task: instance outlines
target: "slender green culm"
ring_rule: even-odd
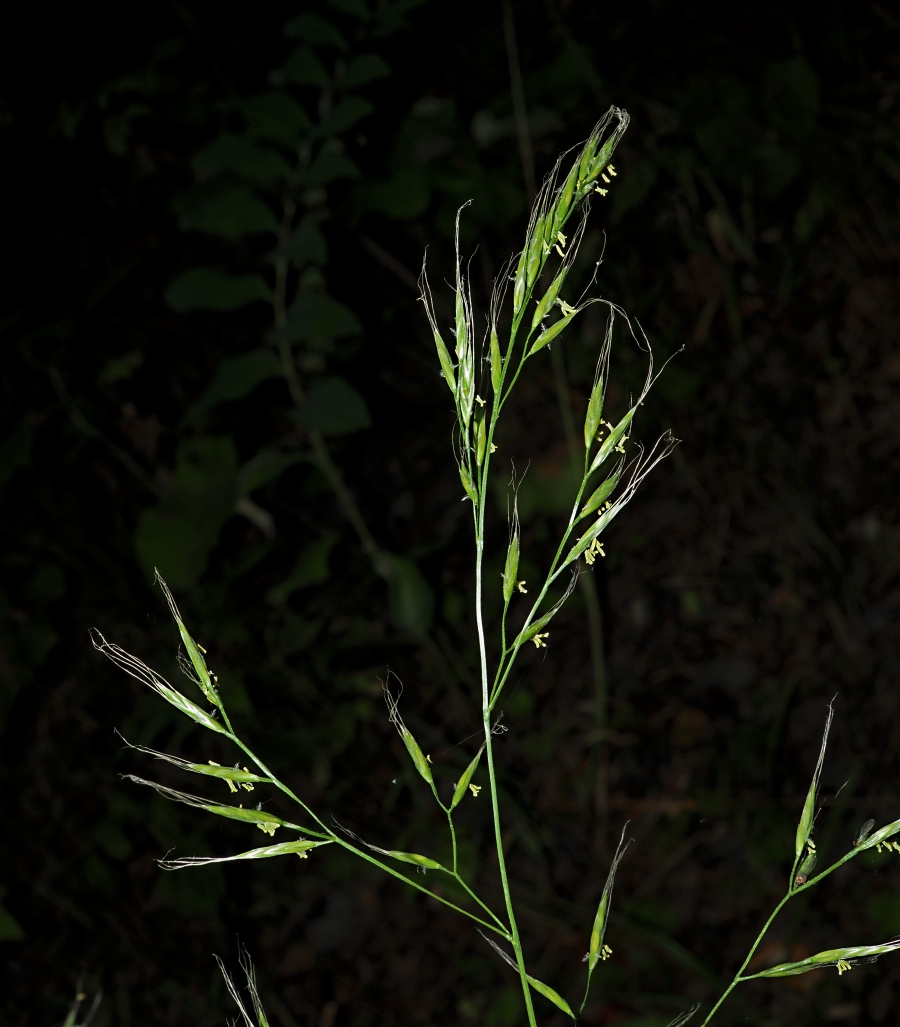
[[[139,659],[92,631],[93,645],[119,667],[233,750],[234,766],[186,758],[125,742],[133,749],[229,790],[214,801],[131,774],[125,778],[172,800],[264,833],[270,842],[231,855],[166,857],[159,865],[172,872],[212,863],[309,856],[334,845],[470,919],[518,975],[528,1024],[538,1027],[533,997],[576,1019],[565,996],[527,971],[528,958],[519,931],[505,847],[500,780],[503,774],[494,744],[503,732],[496,710],[525,646],[549,649],[553,619],[571,595],[578,577],[605,555],[603,533],[634,497],[641,483],[677,443],[668,432],[646,449],[629,441],[637,416],[656,378],[650,346],[640,327],[612,300],[575,291],[573,282],[592,197],[605,198],[617,175],[611,159],[629,121],[627,113],[612,106],[580,149],[562,155],[538,191],[521,247],[494,286],[485,338],[476,337],[471,289],[460,244],[461,207],[456,220],[452,301],[441,307],[432,297],[424,264],[420,278],[421,297],[437,353],[437,365],[453,400],[455,458],[464,500],[471,504],[479,690],[477,705],[483,739],[455,780],[446,764],[436,766],[400,716],[400,696],[384,685],[389,721],[398,732],[412,764],[411,787],[427,786],[447,823],[449,857],[411,852],[366,840],[314,810],[262,761],[233,727],[205,652],[192,636],[166,583],[156,576],[177,628],[182,667],[206,705],[189,698]],[[605,308],[606,322],[584,420],[584,450],[579,483],[572,491],[569,516],[547,553],[530,553],[528,566],[540,568],[530,586],[518,578],[524,555],[514,472],[509,533],[505,551],[488,554],[487,510],[494,493],[491,476],[498,453],[498,424],[530,362],[544,360],[551,345],[564,345],[569,328],[579,327],[581,314],[592,304]],[[900,948],[900,942],[837,948],[745,976],[746,969],[774,919],[786,903],[865,850],[900,852],[900,819],[877,829],[871,819],[860,828],[848,853],[814,877],[818,859],[814,833],[820,779],[834,710],[830,704],[820,751],[796,831],[793,864],[786,891],[729,984],[702,1022],[708,1025],[732,990],[745,980],[788,976],[831,965],[840,973]],[[471,808],[482,788],[488,793],[479,805],[489,807],[502,909],[493,910],[461,872],[454,813],[468,794]],[[647,371],[641,390],[612,412],[607,409],[611,349],[617,334],[633,341],[647,355]],[[628,846],[623,828],[588,935],[583,1011],[597,967],[614,953],[607,941],[615,877]],[[246,1001],[218,961],[246,1027],[268,1027],[249,957],[240,954],[250,1001]],[[276,793],[295,810],[292,820],[263,810],[263,799],[252,805],[249,792]],[[453,898],[431,883],[430,873],[454,878]],[[484,574],[486,556],[503,562],[502,580]],[[670,1027],[686,1025],[699,1006],[677,1016]],[[420,737],[434,737],[424,725]],[[65,1023],[75,1027],[75,1011]]]

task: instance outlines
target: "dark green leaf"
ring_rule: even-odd
[[[114,358],[105,364],[97,378],[97,385],[107,386],[129,378],[143,363],[143,352],[135,350]]]
[[[241,467],[237,477],[237,491],[239,495],[245,496],[273,481],[279,477],[289,468],[305,458],[299,453],[295,452],[285,453],[272,448],[264,448]]]
[[[425,211],[430,199],[430,187],[426,170],[418,165],[408,165],[398,170],[388,181],[374,183],[368,187],[364,195],[365,206],[394,219],[403,220],[418,217]]]
[[[329,22],[317,15],[310,13],[303,13],[289,21],[285,27],[284,32],[287,37],[300,39],[311,44],[322,46],[331,46],[342,50],[346,49],[346,43],[340,32]]]
[[[251,131],[256,136],[277,141],[289,146],[294,146],[311,126],[311,122],[303,108],[283,92],[273,92],[238,104],[237,109],[241,111],[247,120]]]
[[[278,233],[278,223],[268,206],[264,203],[247,187],[239,186],[216,195],[194,209],[184,211],[181,218],[182,227],[197,229],[222,235],[234,241],[248,234],[267,232]]]
[[[332,339],[357,334],[361,331],[361,326],[353,313],[346,307],[325,294],[317,293],[304,293],[299,295],[290,308],[284,332],[284,336],[288,342],[305,341],[316,339]]]
[[[318,132],[320,136],[328,136],[337,134],[348,128],[373,110],[373,105],[368,101],[360,97],[350,96],[343,99],[339,102],[331,113],[319,127]]]
[[[344,379],[337,377],[321,377],[314,380],[308,392],[305,404],[296,411],[296,420],[310,428],[316,429],[327,435],[344,435],[370,426],[371,421],[365,402],[358,392]]]
[[[355,178],[359,176],[359,170],[355,163],[343,154],[320,151],[308,169],[303,180],[303,184],[308,187],[316,187],[338,178]]]
[[[189,416],[195,417],[220,403],[242,398],[264,380],[281,374],[281,365],[274,353],[268,350],[258,349],[234,358],[223,360],[219,366],[215,376],[204,394],[190,410]]]
[[[235,309],[257,300],[271,300],[271,293],[265,281],[258,275],[234,276],[211,268],[195,268],[183,273],[165,291],[165,300],[172,309],[181,312],[197,309],[223,311]]]
[[[141,562],[149,574],[156,566],[173,588],[185,588],[193,585],[205,569],[208,557],[217,542],[221,528],[232,514],[236,495],[237,451],[230,437],[196,437],[179,446],[171,484],[160,502],[140,515],[136,535],[136,546]]]
[[[328,564],[330,553],[337,541],[337,536],[327,536],[304,549],[290,575],[283,581],[269,590],[265,598],[273,605],[282,605],[294,591],[312,584],[320,584],[328,579],[330,572]]]
[[[273,74],[272,81],[277,83],[290,82],[302,85],[312,85],[323,86],[328,80],[328,73],[316,55],[306,47],[301,47],[292,53],[284,65]]]
[[[352,60],[345,74],[338,82],[338,87],[344,89],[355,88],[376,79],[390,75],[390,69],[386,62],[379,56],[371,54],[358,56]]]
[[[365,0],[328,0],[330,6],[349,14],[353,15],[361,19],[368,19],[369,15]]]
[[[227,133],[220,136],[196,154],[192,161],[193,168],[202,175],[208,175],[223,171],[228,171],[245,178],[257,181],[266,181],[276,178],[289,176],[291,170],[289,164],[279,153],[261,146],[248,136]]]
[[[327,262],[327,249],[325,240],[313,215],[306,214],[294,232],[288,245],[285,255],[289,259],[300,262],[309,261],[322,265]]]
[[[406,557],[386,553],[382,554],[383,572],[388,582],[392,617],[399,628],[416,637],[422,637],[426,635],[431,625],[434,603],[432,590],[413,561]]]

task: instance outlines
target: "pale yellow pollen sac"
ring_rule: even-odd
[[[298,852],[297,854],[299,858],[303,859],[307,859],[308,857],[308,853],[306,852]]]
[[[610,946],[604,944],[601,950],[601,959],[605,961],[611,956],[613,951]]]
[[[603,544],[599,542],[597,538],[594,538],[591,543],[590,547],[585,551],[584,556],[586,562],[589,566],[593,564],[597,555],[605,557],[605,552],[603,548]]]
[[[254,790],[253,784],[246,782],[242,782],[240,786],[246,790],[246,791],[250,792]]]
[[[232,780],[226,777],[225,781],[228,786],[231,793],[237,793],[238,789]]]
[[[497,451],[497,445],[493,443],[491,443],[490,447],[490,451],[492,454]]]
[[[557,300],[558,304],[564,316],[569,316],[577,312],[576,308],[572,306],[566,302],[562,300]]]
[[[852,964],[842,959],[837,962],[836,967],[840,976],[845,971],[852,969]]]
[[[547,647],[545,639],[549,637],[549,632],[535,634],[531,639],[537,648]]]
[[[606,170],[611,176],[616,177],[617,173],[614,168],[613,164],[609,164]]]
[[[195,643],[197,648],[202,654],[206,655],[207,652],[203,646],[198,643]]]
[[[482,786],[477,785],[470,783],[469,788],[472,793],[474,797],[477,797],[482,787]]]
[[[566,237],[561,231],[557,233],[557,241],[560,245],[565,246],[566,244]]]
[[[267,834],[271,837],[273,837],[275,831],[279,825],[279,824],[259,822],[255,825],[264,833]]]
[[[608,190],[597,186],[594,191],[603,197],[608,196]]]
[[[431,763],[433,762],[430,755],[426,755],[426,759],[429,764],[433,764]]]
[[[520,593],[527,594],[526,582],[524,580],[516,582],[516,586]]]
[[[484,406],[486,401],[481,397],[477,395],[476,396],[476,401],[479,405],[483,407]]]
[[[601,177],[605,184],[610,184],[610,180],[605,173],[601,173]]]
[[[560,257],[563,258],[565,257],[565,254],[558,244],[554,246],[555,250]]]
[[[215,767],[222,766],[216,762],[212,760],[209,760],[208,763],[212,766],[217,766]]]

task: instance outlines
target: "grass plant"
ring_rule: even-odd
[[[628,125],[628,113],[612,107],[580,148],[562,156],[536,196],[521,251],[498,276],[484,338],[476,331],[471,292],[459,243],[462,208],[457,216],[453,322],[445,332],[423,266],[420,296],[432,331],[440,367],[455,409],[454,446],[462,493],[470,505],[474,546],[475,610],[479,662],[481,742],[464,773],[453,783],[442,779],[403,720],[399,692],[388,679],[383,686],[388,718],[399,734],[415,769],[446,819],[451,857],[446,866],[429,855],[379,847],[335,822],[329,823],[277,776],[235,730],[202,647],[193,638],[165,581],[156,575],[180,635],[179,663],[200,694],[190,699],[143,662],[94,631],[95,648],[197,724],[223,737],[239,750],[235,765],[203,764],[134,744],[131,748],[169,762],[187,772],[226,783],[232,802],[213,800],[132,775],[126,777],[170,799],[259,829],[271,842],[233,855],[168,857],[159,862],[164,869],[179,870],[213,863],[291,855],[305,860],[316,850],[335,845],[469,918],[499,956],[518,972],[529,1027],[537,1026],[534,993],[574,1019],[584,1010],[595,969],[613,953],[606,941],[616,871],[628,848],[625,825],[587,939],[585,992],[576,1010],[556,989],[530,975],[518,925],[503,839],[503,823],[494,744],[500,726],[498,705],[524,647],[546,648],[554,618],[572,593],[579,575],[604,555],[602,534],[634,496],[641,482],[676,444],[668,432],[647,450],[628,441],[635,418],[655,379],[651,350],[641,329],[615,302],[585,293],[576,298],[568,289],[593,196],[605,196],[615,180],[614,151]],[[504,571],[500,582],[486,578],[486,519],[499,421],[530,361],[544,360],[592,303],[606,306],[607,322],[583,426],[581,478],[569,514],[538,587],[519,578],[522,543],[513,481]],[[831,965],[842,972],[900,947],[900,941],[835,949],[750,974],[745,972],[771,924],[785,905],[866,849],[899,848],[900,819],[876,831],[868,821],[847,854],[816,876],[814,831],[820,779],[832,717],[830,706],[822,744],[797,830],[793,863],[785,894],[763,926],[739,970],[702,1022],[708,1025],[737,985],[750,980],[794,975]],[[503,908],[492,908],[461,872],[454,814],[461,802],[480,791],[474,776],[484,762]],[[604,419],[612,348],[617,324],[648,356],[644,385],[614,423]],[[247,1025],[266,1024],[249,958],[241,956],[250,994],[249,1011],[228,973],[225,979]],[[295,820],[285,819],[254,805],[250,794],[267,785],[279,790],[298,810]],[[452,878],[463,897],[456,902],[428,885],[428,872]],[[699,1006],[674,1019],[672,1027],[687,1023]]]

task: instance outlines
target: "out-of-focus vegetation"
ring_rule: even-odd
[[[213,760],[219,754],[93,656],[86,631],[94,624],[157,664],[172,647],[167,613],[148,583],[152,563],[179,568],[179,601],[214,660],[231,707],[264,730],[275,767],[296,790],[368,837],[410,849],[432,831],[382,707],[379,680],[389,665],[406,684],[404,715],[436,760],[465,765],[473,668],[467,526],[455,467],[445,458],[451,423],[414,283],[427,244],[438,280],[456,209],[465,200],[477,304],[517,241],[527,203],[500,6],[341,2],[232,11],[204,3],[8,12],[0,125],[6,171],[1,470],[4,533],[0,681],[4,831],[0,840],[2,1020],[37,1025],[63,1021],[77,980],[106,995],[94,1023],[220,1023],[228,1000],[210,953],[229,954],[237,934],[253,953],[268,1014],[280,1024],[513,1024],[521,1017],[514,979],[464,923],[335,857],[164,874],[153,861],[167,852],[236,851],[234,829],[203,825],[117,779],[133,766],[116,736]],[[819,828],[818,851],[845,847],[859,821],[896,816],[900,654],[894,637],[900,557],[896,500],[898,347],[898,20],[888,9],[844,3],[708,9],[656,2],[624,8],[547,1],[513,5],[529,131],[538,176],[614,102],[632,112],[613,191],[594,206],[600,291],[637,314],[662,358],[686,344],[644,409],[643,434],[671,425],[684,443],[639,497],[597,564],[610,721],[598,739],[596,678],[583,611],[574,604],[507,700],[500,760],[527,947],[538,978],[574,982],[617,827],[630,817],[637,842],[619,872],[620,906],[589,1023],[667,1024],[687,996],[710,997],[741,955],[782,882],[827,700],[840,692],[824,792],[848,782]],[[500,446],[527,472],[518,503],[528,544],[539,547],[559,513],[570,466],[560,427],[559,387],[580,414],[590,388],[599,319],[533,379]],[[766,962],[900,932],[897,872],[887,856],[863,856],[819,893],[800,921],[777,924]],[[749,991],[739,1014],[757,1023],[892,1023],[897,1017],[891,963]],[[308,443],[319,431],[372,536],[361,543]],[[307,401],[292,400],[275,361],[279,329],[290,334]],[[277,327],[269,301],[279,259],[289,267],[290,313]],[[465,812],[469,837],[487,840],[489,820],[474,801]],[[636,383],[644,365],[624,354],[617,372]],[[296,207],[289,234],[281,232],[287,197]]]

